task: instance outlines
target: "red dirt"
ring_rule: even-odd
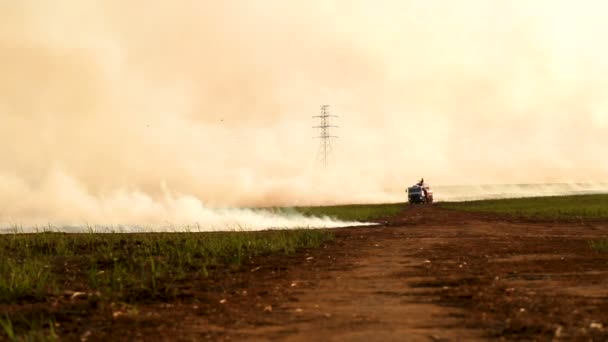
[[[608,224],[510,221],[505,218],[450,211],[433,206],[413,206],[396,217],[383,222],[381,226],[335,229],[336,240],[323,248],[301,252],[289,257],[270,256],[256,259],[244,270],[229,270],[199,283],[183,284],[182,294],[178,300],[166,303],[137,304],[137,311],[119,306],[93,305],[85,299],[66,300],[31,309],[53,311],[60,325],[55,329],[61,338],[67,340],[240,340],[323,341],[436,341],[504,339],[521,340],[563,340],[608,341],[608,253],[591,250],[587,241],[608,237]]]

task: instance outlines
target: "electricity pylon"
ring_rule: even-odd
[[[332,139],[339,137],[331,135],[331,128],[337,128],[338,126],[331,125],[331,118],[334,118],[338,116],[329,114],[329,105],[321,105],[321,114],[313,117],[319,119],[319,125],[314,127],[315,129],[319,129],[319,136],[314,137],[320,139],[320,143],[317,157],[317,161],[323,168],[327,168],[330,159],[332,154],[332,148],[331,143]]]

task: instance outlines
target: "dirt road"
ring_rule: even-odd
[[[321,249],[302,252],[290,257],[274,256],[252,260],[245,271],[226,271],[225,275],[199,284],[183,284],[187,296],[175,303],[141,305],[136,315],[121,315],[114,318],[110,326],[89,325],[87,339],[157,340],[352,341],[459,341],[504,339],[523,340],[563,340],[608,341],[608,253],[591,250],[587,241],[608,236],[608,223],[540,223],[506,220],[496,217],[447,211],[436,207],[415,206],[376,227],[336,229],[336,241]]]

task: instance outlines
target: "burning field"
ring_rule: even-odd
[[[601,1],[537,0],[486,1],[398,0],[215,1],[207,0],[151,1],[133,0],[0,1],[0,339],[17,340],[360,340],[607,340],[607,160],[604,150],[608,143],[608,45],[596,37],[608,36],[607,3]],[[402,203],[406,198],[434,205],[410,206]]]
[[[115,340],[361,340],[479,340],[494,339],[531,340],[587,340],[602,341],[608,338],[608,206],[591,212],[580,209],[590,202],[602,203],[608,199],[606,195],[530,199],[521,209],[513,209],[521,199],[432,205],[389,205],[298,208],[305,215],[324,212],[338,220],[364,216],[376,226],[328,229],[310,229],[249,232],[117,234],[75,233],[1,234],[0,303],[3,339]]]

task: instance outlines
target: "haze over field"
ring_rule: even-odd
[[[603,158],[608,142],[608,42],[607,2],[601,1],[489,1],[485,0],[305,1],[80,1],[20,0],[0,3],[0,222],[120,223],[129,224],[187,223],[216,224],[217,207],[379,202],[404,200],[403,188],[423,176],[433,184],[567,183],[590,182],[606,190],[608,159]],[[321,104],[330,104],[332,113],[340,116],[332,169],[322,173],[314,166],[317,146],[311,126]]]

